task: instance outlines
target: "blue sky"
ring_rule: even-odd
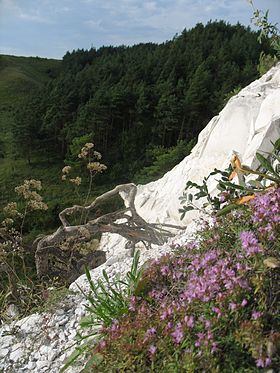
[[[0,53],[6,54],[60,58],[69,50],[81,48],[99,47],[103,45],[131,45],[143,42],[162,42],[170,39],[185,28],[189,29],[199,22],[205,23],[210,20],[222,19],[231,23],[239,21],[243,24],[249,25],[253,10],[247,0],[110,0],[0,0]],[[269,8],[271,22],[280,22],[280,0],[254,0],[255,7],[265,10]]]

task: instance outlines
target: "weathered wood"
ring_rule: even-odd
[[[67,241],[72,239],[79,243],[91,241],[96,233],[103,233],[107,232],[121,235],[128,240],[126,246],[133,254],[136,243],[143,242],[150,247],[152,244],[161,245],[170,237],[175,235],[165,228],[180,229],[185,228],[177,225],[148,223],[137,213],[135,206],[135,200],[137,188],[134,183],[120,185],[96,198],[90,205],[86,206],[75,205],[65,209],[59,214],[61,225],[53,234],[44,237],[36,241],[36,251],[35,255],[37,274],[41,277],[49,274],[49,255],[57,256],[57,258],[62,258],[67,259],[67,255],[64,250],[62,255],[61,245]],[[95,219],[86,221],[84,224],[72,225],[69,222],[69,217],[78,213],[88,217],[90,212],[99,204],[118,194],[120,195],[126,205],[123,209],[113,212],[105,214]],[[81,261],[86,264],[84,257]],[[71,256],[76,255],[72,251]],[[68,271],[71,272],[71,267]]]

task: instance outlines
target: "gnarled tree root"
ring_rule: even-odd
[[[170,237],[175,235],[165,228],[180,229],[185,228],[177,225],[148,223],[137,213],[135,206],[135,200],[137,188],[134,183],[120,185],[96,198],[90,205],[86,206],[75,205],[65,209],[58,215],[62,224],[54,233],[37,240],[35,257],[36,263],[37,275],[40,277],[49,275],[49,256],[52,255],[63,261],[67,259],[67,254],[61,248],[62,244],[68,241],[75,240],[80,243],[91,241],[96,234],[106,232],[119,234],[128,240],[126,246],[133,254],[136,243],[142,242],[149,247],[153,244],[161,245]],[[68,222],[68,217],[77,213],[88,217],[90,213],[96,206],[119,193],[125,204],[123,209],[103,215],[95,219],[85,221],[84,224],[72,225]],[[87,263],[87,258],[84,257],[76,260],[77,271],[79,272]],[[91,258],[88,264],[93,268],[101,264],[99,259],[95,265],[93,260],[94,252],[90,254]],[[70,274],[73,268],[69,268],[69,276],[74,277]],[[95,251],[97,252],[100,260],[100,251]],[[75,256],[75,250],[70,253]]]

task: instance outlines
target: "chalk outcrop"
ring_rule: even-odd
[[[271,143],[280,137],[280,63],[261,78],[240,91],[238,95],[232,97],[218,116],[214,117],[201,133],[197,144],[190,155],[158,181],[144,185],[138,186],[136,198],[136,208],[139,215],[149,222],[158,222],[188,225],[188,230],[172,240],[173,244],[182,244],[189,239],[195,228],[195,213],[189,213],[184,222],[180,221],[178,210],[180,206],[178,198],[182,195],[186,184],[188,180],[199,182],[215,168],[223,169],[227,167],[233,151],[238,152],[244,164],[255,167],[256,163],[255,156],[256,151],[268,151],[272,149]],[[65,360],[74,349],[73,344],[77,333],[80,319],[85,313],[85,305],[86,301],[81,294],[70,295],[51,313],[35,314],[21,320],[0,327],[0,371],[6,373],[48,372],[53,373],[58,373]],[[107,271],[110,278],[114,278],[118,272],[123,274],[129,269],[132,260],[125,248],[125,239],[117,235],[111,234],[106,234],[102,236],[101,247],[107,254],[107,262],[92,271],[93,280],[101,276],[103,268]],[[164,245],[155,247],[148,251],[142,250],[141,264],[150,258],[155,258],[172,249],[170,241]],[[86,276],[82,276],[69,287],[73,290],[77,290],[77,283],[85,289],[87,288]],[[77,373],[81,370],[81,365],[76,365],[68,372]],[[212,181],[210,187],[214,190],[216,182]]]
[[[272,151],[272,142],[280,137],[280,63],[262,77],[240,91],[236,96],[232,97],[218,116],[214,117],[200,134],[196,145],[189,156],[159,180],[145,185],[139,186],[136,198],[136,207],[140,215],[148,221],[155,221],[175,223],[180,223],[178,211],[180,205],[178,197],[182,195],[187,181],[191,180],[199,183],[215,168],[224,169],[228,166],[233,151],[238,152],[243,163],[249,166],[256,166],[255,155],[257,151]],[[193,219],[192,212],[186,216],[184,223]],[[213,182],[212,189],[217,185]]]

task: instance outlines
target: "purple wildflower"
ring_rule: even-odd
[[[128,309],[131,311],[135,311],[136,309],[136,300],[137,300],[135,296],[132,296],[130,299],[129,305]]]
[[[269,358],[263,358],[261,357],[257,359],[256,362],[256,366],[259,367],[264,368],[270,365],[271,363],[271,359]]]
[[[193,328],[194,324],[194,317],[192,316],[185,316],[184,319],[184,321],[189,328]]]
[[[164,275],[166,276],[170,274],[170,270],[168,266],[166,265],[165,265],[161,267],[160,270],[163,276]]]
[[[211,353],[213,353],[217,351],[218,350],[217,345],[217,343],[215,342],[212,343]]]
[[[176,344],[180,344],[182,340],[184,335],[182,325],[181,323],[178,323],[175,328],[174,332],[171,333],[171,337],[172,336],[174,341]]]
[[[157,347],[153,345],[150,345],[149,350],[148,348],[149,353],[153,356],[156,352],[157,351]]]
[[[274,228],[279,226],[280,220],[280,188],[277,188],[265,193],[265,194],[261,193],[257,194],[255,198],[250,202],[252,209],[252,219],[253,223],[259,226],[258,230],[260,234],[265,236],[270,240],[274,240]]]
[[[152,328],[148,329],[145,334],[143,341],[145,343],[152,337],[156,334],[156,330],[153,326]]]
[[[212,307],[212,311],[216,313],[218,316],[218,318],[222,315],[221,310],[217,307]]]
[[[232,312],[233,311],[237,309],[237,304],[232,302],[230,303],[229,304],[229,308]]]
[[[262,252],[262,249],[259,244],[253,232],[248,231],[244,231],[240,233],[240,236],[242,247],[245,251],[247,256],[251,256],[260,252]]]
[[[253,311],[252,314],[252,319],[255,320],[259,319],[262,315],[262,313],[258,311]]]

